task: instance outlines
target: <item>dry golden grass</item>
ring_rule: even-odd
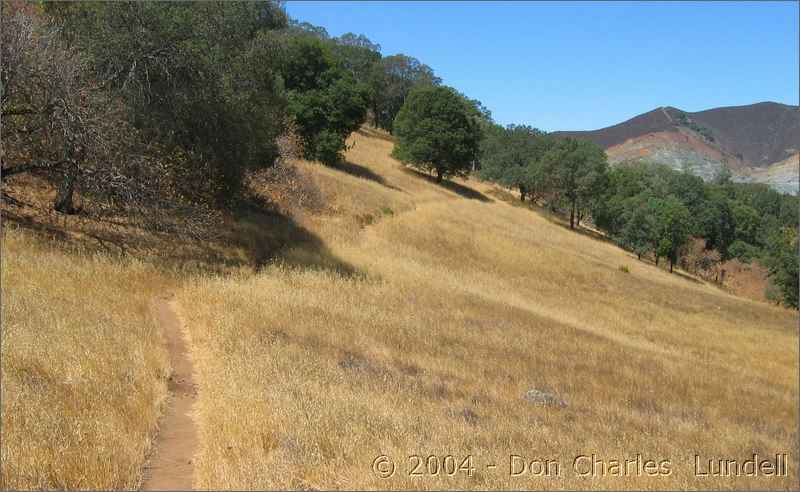
[[[725,279],[725,287],[738,296],[764,302],[771,302],[767,295],[767,293],[771,288],[768,276],[768,272],[766,268],[756,261],[749,264],[745,264],[735,258],[722,264],[721,268],[725,270],[726,274]]]
[[[202,488],[395,488],[639,488],[791,488],[797,484],[798,358],[797,313],[736,297],[684,275],[670,275],[606,243],[567,230],[556,222],[491,197],[489,184],[461,181],[447,189],[429,183],[387,157],[392,143],[371,131],[356,134],[345,172],[304,163],[332,205],[323,215],[298,214],[293,220],[314,239],[291,246],[255,275],[244,272],[224,278],[208,275],[187,280],[177,293],[191,334],[199,387],[198,418],[200,435],[195,486]],[[789,477],[695,478],[693,456],[745,460],[753,454],[789,453]],[[641,454],[644,459],[671,460],[671,475],[660,477],[576,477],[571,460],[582,454],[622,460]],[[474,456],[475,475],[409,477],[409,455]],[[508,462],[511,454],[561,460],[561,477],[509,477]],[[536,405],[522,399],[531,388],[552,391],[568,402],[565,408]],[[398,469],[392,478],[380,479],[372,471],[373,460],[382,453],[395,459]],[[305,257],[316,268],[300,268]]]
[[[169,368],[161,334],[156,329],[149,310],[149,297],[169,283],[153,266],[85,252],[58,250],[19,230],[6,230],[2,240],[2,437],[0,489],[136,489],[166,392],[166,380]]]
[[[366,128],[353,136],[347,162],[337,170],[304,161],[296,164],[324,197],[324,210],[288,205],[268,213],[253,203],[226,219],[222,240],[194,244],[144,236],[82,219],[37,216],[46,200],[35,185],[14,189],[23,204],[4,209],[16,224],[99,248],[135,242],[144,257],[160,256],[157,263],[59,249],[33,238],[32,232],[8,231],[3,235],[2,488],[136,488],[156,424],[169,370],[161,334],[154,326],[147,304],[153,295],[176,289],[182,318],[188,323],[199,388],[198,421],[201,444],[196,461],[196,488],[638,488],[791,488],[797,483],[798,355],[797,313],[735,297],[684,274],[670,275],[603,241],[569,231],[556,218],[507,204],[508,194],[474,180],[438,186],[387,157],[393,145],[385,135]],[[745,459],[753,454],[790,453],[789,477],[695,478],[692,456]],[[582,453],[610,459],[642,458],[672,461],[672,474],[664,477],[575,477],[571,461]],[[473,457],[474,475],[409,477],[410,454]],[[561,460],[560,477],[508,477],[511,455]],[[564,408],[531,404],[522,398],[532,388],[551,391],[568,402]],[[382,453],[396,460],[397,472],[381,480],[372,471],[373,460]]]

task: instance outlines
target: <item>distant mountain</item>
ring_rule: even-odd
[[[616,125],[594,131],[570,131],[554,132],[559,136],[568,136],[590,140],[606,148],[610,161],[614,163],[629,159],[646,159],[665,164],[677,169],[685,169],[706,179],[712,178],[723,166],[731,170],[735,180],[767,183],[779,191],[796,194],[800,185],[800,172],[797,165],[800,148],[800,107],[770,102],[763,102],[752,105],[716,108],[698,112],[686,112],[674,107],[661,107]]]

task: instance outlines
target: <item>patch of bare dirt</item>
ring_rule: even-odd
[[[721,267],[726,271],[724,287],[736,295],[750,299],[763,302],[767,302],[766,293],[769,282],[766,268],[755,262],[748,264],[743,263],[738,260],[731,260],[724,263]]]

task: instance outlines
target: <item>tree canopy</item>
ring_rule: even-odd
[[[412,90],[394,122],[395,133],[397,140],[393,155],[399,159],[419,168],[435,172],[437,181],[441,182],[445,177],[465,174],[470,168],[472,160],[477,156],[480,143],[480,135],[475,122],[471,119],[463,99],[450,87],[421,85]]]
[[[401,54],[384,57],[374,68],[370,80],[372,94],[371,107],[375,125],[390,132],[394,132],[393,124],[407,97],[414,88],[421,85],[438,85],[442,82],[434,73],[432,69],[415,58]]]
[[[505,186],[518,189],[523,202],[528,195],[534,200],[543,189],[546,177],[542,160],[543,156],[552,146],[553,140],[546,136],[544,132],[529,126],[519,125],[510,125],[504,128],[495,125],[486,130],[486,136],[483,142],[481,152],[481,174],[483,178],[497,182]]]
[[[678,261],[679,252],[688,240],[691,226],[690,212],[686,206],[682,204],[680,200],[674,196],[670,196],[664,199],[655,198],[650,201],[655,226],[652,232],[655,242],[656,257],[661,256],[668,258],[670,272],[672,272],[674,264]]]
[[[341,160],[347,137],[363,123],[366,116],[368,97],[367,86],[357,81],[352,73],[340,64],[330,45],[313,36],[293,36],[288,40],[283,69],[289,112],[297,126],[302,142],[304,155],[307,159],[318,160],[327,164],[336,164]]]
[[[603,149],[592,142],[568,138],[560,140],[547,151],[542,158],[551,188],[558,197],[566,201],[569,207],[570,227],[574,228],[577,221],[578,225],[584,213],[588,211],[605,184],[607,167],[607,158]]]
[[[86,55],[98,83],[123,99],[132,114],[131,121],[147,140],[157,142],[171,155],[181,192],[196,199],[224,203],[237,195],[245,169],[271,165],[277,155],[276,138],[284,129],[284,102],[281,91],[275,31],[286,26],[286,15],[276,2],[243,3],[83,3],[70,10],[62,10],[65,35]]]

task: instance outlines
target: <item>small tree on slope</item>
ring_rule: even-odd
[[[475,127],[476,123],[469,117],[467,109],[462,98],[451,88],[439,86],[419,86],[410,93],[394,122],[394,132],[397,138],[397,144],[393,152],[393,156],[418,168],[435,171],[437,182],[441,182],[445,177],[466,174],[479,148],[480,134]]]
[[[576,215],[579,223],[584,211],[588,210],[595,199],[601,195],[602,188],[607,179],[607,158],[603,149],[592,142],[570,138],[566,138],[557,142],[542,158],[544,168],[550,182],[550,188],[568,202],[570,210],[570,227],[574,229],[576,222]]]
[[[499,183],[507,187],[519,189],[521,201],[525,201],[526,196],[535,201],[544,183],[541,161],[542,156],[549,148],[550,139],[539,130],[528,126],[510,125],[506,128],[498,127],[490,127],[486,134],[482,151],[482,165],[481,174],[483,178]]]
[[[654,208],[656,223],[656,255],[666,257],[669,261],[669,269],[672,274],[674,264],[677,262],[681,247],[688,241],[691,223],[691,217],[687,208],[676,197],[670,196],[665,199],[658,199],[650,202]]]
[[[652,250],[653,239],[656,229],[655,218],[651,213],[649,206],[649,201],[653,198],[646,193],[642,193],[625,201],[624,207],[624,211],[622,219],[624,223],[618,239],[619,243],[624,247],[634,252],[639,259],[645,254]]]

